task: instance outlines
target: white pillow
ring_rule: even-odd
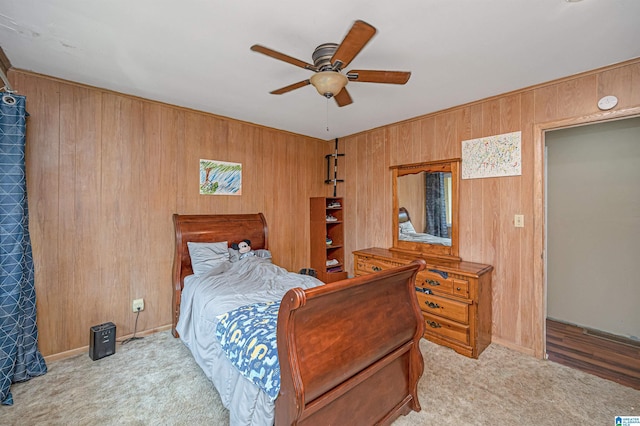
[[[193,271],[195,275],[203,274],[211,270],[222,263],[229,261],[228,242],[203,243],[187,242]]]
[[[405,221],[407,222],[400,223],[400,233],[416,233],[416,232],[411,222],[412,221]]]

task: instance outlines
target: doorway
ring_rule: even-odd
[[[640,369],[637,364],[640,354],[640,278],[633,270],[640,255],[640,117],[548,131],[544,135],[545,154],[546,262],[546,353],[549,359],[640,389]]]

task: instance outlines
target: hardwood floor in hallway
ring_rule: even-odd
[[[547,344],[546,348],[549,360],[610,380],[640,390],[640,342],[610,334],[553,320],[547,318],[546,323]]]

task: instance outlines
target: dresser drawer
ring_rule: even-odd
[[[469,298],[469,282],[464,280],[456,279],[454,277],[453,282],[453,294],[457,296],[465,298]]]
[[[438,273],[427,271],[423,271],[418,273],[416,280],[416,286],[424,288],[437,293],[455,295],[461,297],[468,298],[469,294],[469,285],[467,281],[449,277],[445,278]]]
[[[465,324],[469,324],[469,305],[465,303],[448,299],[432,294],[425,294],[417,291],[417,296],[420,308],[425,312],[443,317]]]
[[[355,264],[355,274],[366,274],[378,272],[389,269],[399,266],[404,265],[404,263],[394,262],[387,262],[383,260],[370,258],[357,257]]]
[[[443,337],[459,342],[465,345],[469,345],[470,339],[469,326],[454,322],[441,317],[431,315],[423,312],[423,316],[425,319],[425,338],[430,334],[434,334]]]

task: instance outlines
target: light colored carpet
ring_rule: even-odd
[[[179,339],[174,339],[169,332],[161,332],[118,347],[114,355],[93,362],[86,354],[49,363],[49,371],[46,375],[12,386],[14,406],[0,406],[0,425],[228,425],[228,413],[221,405],[219,396]],[[418,391],[423,411],[397,419],[394,426],[423,425],[613,425],[616,415],[640,416],[640,391],[547,361],[538,360],[500,346],[493,344],[475,361],[423,339],[421,346],[425,359],[425,370]],[[345,418],[345,425],[355,423]]]

